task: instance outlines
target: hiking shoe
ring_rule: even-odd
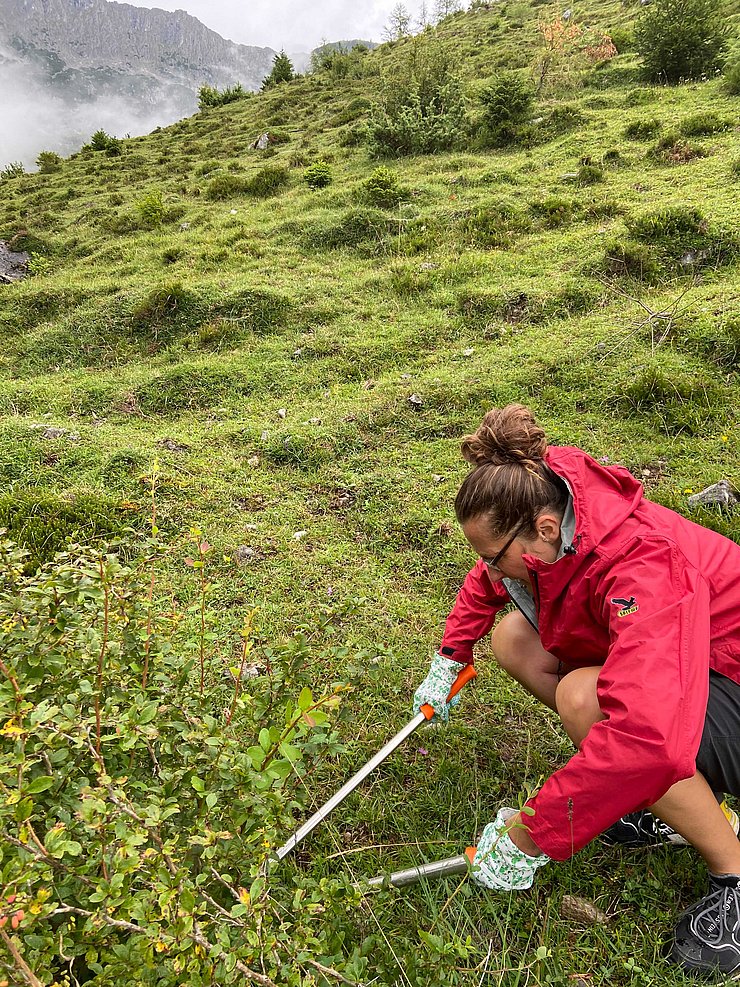
[[[607,844],[631,847],[644,847],[664,845],[685,846],[689,843],[668,824],[660,820],[647,810],[640,810],[623,817],[605,831],[601,837]],[[737,813],[723,800],[720,806],[737,836],[740,829],[740,819]]]
[[[687,845],[687,841],[671,827],[659,819],[647,810],[639,810],[623,817],[602,833],[601,837],[603,841],[611,845],[621,845],[627,847],[645,847],[665,845]]]
[[[671,955],[673,959],[685,969],[694,972],[719,973],[725,975],[740,974],[740,877],[733,875],[710,876],[710,891],[706,896],[683,913],[676,927]]]

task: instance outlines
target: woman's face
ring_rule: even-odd
[[[481,515],[468,521],[462,526],[464,535],[473,549],[487,564],[489,575],[492,580],[499,580],[504,577],[530,582],[527,569],[522,559],[522,555],[531,555],[549,563],[556,561],[560,546],[560,520],[554,515],[543,513],[537,517],[535,524],[536,533],[533,538],[518,533],[516,528],[500,536],[492,536],[487,519]]]

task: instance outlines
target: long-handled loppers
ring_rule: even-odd
[[[351,778],[318,810],[300,827],[292,835],[289,839],[277,852],[277,858],[281,861],[306,836],[317,826],[379,765],[424,723],[431,719],[435,712],[431,705],[425,704],[421,708],[419,713]],[[472,665],[466,665],[461,670],[453,684],[447,699],[448,703],[469,681],[475,678],[477,673]],[[464,856],[453,860],[466,860]]]
[[[463,854],[394,872],[388,875],[380,875],[365,882],[368,886],[375,887],[387,884],[397,887],[403,887],[417,882],[426,878],[433,879],[467,873],[473,861],[476,851],[476,847],[467,847]]]

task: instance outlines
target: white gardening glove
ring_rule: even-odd
[[[458,662],[436,653],[431,663],[428,674],[416,691],[413,698],[413,709],[415,714],[419,712],[422,705],[429,704],[434,708],[435,713],[430,722],[448,721],[450,707],[456,705],[460,700],[460,695],[455,696],[450,703],[447,703],[447,697],[457,677],[465,666]]]
[[[506,822],[517,814],[517,810],[510,807],[503,807],[499,811],[494,822],[486,826],[479,841],[472,865],[472,878],[478,884],[489,889],[511,891],[528,889],[532,886],[535,870],[549,862],[550,858],[543,854],[539,856],[530,856],[515,846],[508,833]]]

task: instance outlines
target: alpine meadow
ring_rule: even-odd
[[[696,983],[664,959],[677,914],[704,893],[706,869],[691,847],[629,850],[594,842],[566,863],[552,863],[526,894],[484,892],[465,874],[399,888],[367,885],[364,879],[464,852],[504,800],[527,795],[574,752],[559,723],[498,668],[485,641],[477,648],[477,673],[447,726],[420,729],[282,861],[275,853],[296,829],[404,725],[458,588],[475,558],[455,519],[452,501],[466,470],[459,442],[492,406],[528,404],[553,440],[631,469],[652,499],[738,541],[740,384],[740,0],[591,1],[564,9],[536,0],[475,1],[410,36],[406,22],[379,48],[319,49],[311,73],[293,78],[287,56],[260,91],[202,89],[200,112],[145,137],[117,139],[100,130],[70,159],[42,151],[35,174],[11,163],[0,174],[0,242],[27,256],[27,277],[0,281],[0,735],[0,987],[196,987],[248,983],[264,987],[557,985],[579,987]],[[724,479],[727,504],[696,504],[688,498]]]

